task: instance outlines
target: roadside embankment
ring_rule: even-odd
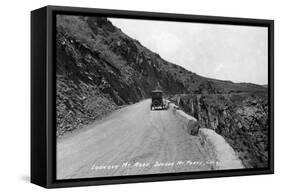
[[[219,170],[228,169],[237,169],[244,168],[244,167],[241,161],[237,156],[234,150],[233,149],[225,140],[221,135],[217,134],[214,130],[205,128],[200,128],[198,134],[201,143],[204,148],[209,155],[209,159],[213,161],[217,161],[215,168],[215,169]]]
[[[170,99],[177,105],[187,114],[192,116],[197,119],[200,126],[200,128],[206,128],[214,130],[217,134],[221,135],[234,150],[246,168],[264,168],[268,167],[268,118],[268,99],[266,93],[232,93],[230,94],[185,94],[174,96]]]
[[[212,167],[216,170],[231,169],[239,169],[244,167],[241,161],[236,154],[234,150],[226,141],[221,135],[217,134],[214,130],[206,128],[200,128],[198,121],[193,117],[187,114],[183,111],[178,108],[179,107],[169,101],[169,109],[172,110],[175,115],[185,124],[184,128],[188,134],[198,136],[200,140],[202,146],[208,154],[207,158],[211,161],[215,161],[217,163]]]

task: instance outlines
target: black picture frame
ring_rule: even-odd
[[[38,185],[48,188],[112,184],[176,180],[206,178],[267,174],[274,174],[274,74],[274,21],[270,20],[224,17],[161,13],[100,9],[53,6],[47,6],[31,12],[31,182]],[[116,177],[94,178],[80,179],[56,180],[56,125],[55,121],[56,117],[55,100],[55,90],[56,86],[55,81],[55,31],[55,15],[59,14],[83,15],[100,16],[154,20],[193,22],[217,24],[246,25],[244,26],[261,26],[268,27],[268,78],[269,132],[269,164],[268,168],[233,170],[226,170],[202,172],[191,172],[167,174],[139,175]]]

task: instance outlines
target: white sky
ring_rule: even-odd
[[[267,84],[268,68],[268,40],[266,27],[253,27],[243,26],[223,25],[177,22],[157,21],[128,19],[122,19],[110,18],[111,22],[129,36],[139,41],[146,47],[154,52],[158,53],[162,58],[166,60],[181,66],[200,75],[216,79],[229,80],[236,82],[248,82],[260,84]]]

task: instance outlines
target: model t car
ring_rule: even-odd
[[[163,92],[160,90],[155,90],[151,91],[151,105],[150,109],[152,110],[161,109],[161,110],[166,108],[165,105],[163,98]]]

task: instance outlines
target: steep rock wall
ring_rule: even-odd
[[[225,94],[187,95],[179,95],[174,97],[174,101],[178,101],[180,107],[187,113],[193,116],[198,120],[200,127],[213,129],[214,131],[223,136],[226,140],[233,148],[239,156],[239,157],[243,162],[244,166],[249,167],[268,167],[268,113],[267,96],[264,92],[263,94]]]

